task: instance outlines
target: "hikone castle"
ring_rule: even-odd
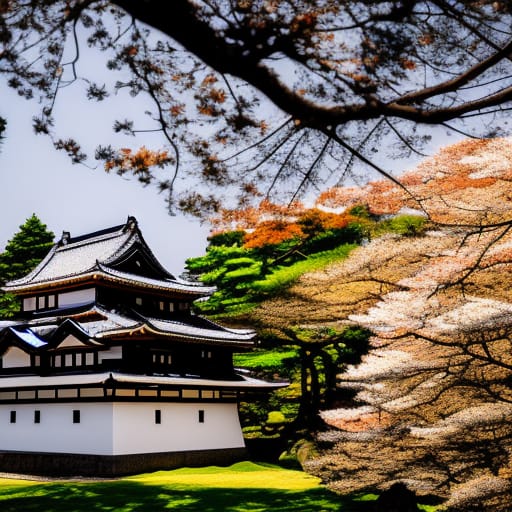
[[[16,294],[22,304],[18,319],[0,321],[0,471],[49,474],[118,475],[186,465],[229,463],[244,456],[245,448],[238,413],[239,398],[271,391],[281,385],[250,379],[235,372],[232,360],[233,353],[251,349],[255,343],[255,331],[225,328],[193,313],[192,302],[214,291],[202,285],[177,279],[164,269],[145,242],[135,218],[129,217],[125,224],[78,237],[65,232],[46,257],[30,274],[4,285],[4,290]]]

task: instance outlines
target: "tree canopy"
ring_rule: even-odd
[[[512,93],[510,84],[512,39],[511,2],[486,0],[472,1],[443,0],[391,1],[274,1],[174,0],[171,15],[167,14],[168,3],[161,0],[147,0],[143,2],[91,0],[14,0],[0,3],[0,70],[23,97],[40,97],[44,108],[34,119],[34,130],[51,135],[56,147],[68,153],[74,163],[88,159],[78,140],[57,133],[58,122],[52,114],[61,89],[85,84],[85,94],[90,100],[105,101],[114,93],[128,92],[133,96],[144,95],[149,101],[147,125],[139,127],[129,118],[116,120],[114,131],[136,136],[140,131],[160,131],[164,141],[159,148],[133,147],[117,148],[99,143],[94,156],[110,171],[132,174],[144,183],[155,182],[170,193],[171,206],[195,213],[216,209],[220,201],[235,198],[243,204],[252,197],[277,195],[282,201],[290,201],[311,187],[335,183],[362,164],[385,175],[391,174],[374,152],[405,155],[420,151],[431,136],[433,126],[478,137],[505,134]],[[111,88],[82,73],[81,60],[86,45],[104,52],[106,67],[118,77]],[[194,178],[197,186],[191,188],[180,180]]]
[[[38,263],[44,258],[52,246],[54,238],[54,233],[48,230],[46,225],[33,213],[19,228],[19,230],[7,243],[4,252],[0,253],[0,286],[11,280],[19,278],[25,275],[35,268]],[[0,296],[0,317],[8,317],[12,316],[19,310],[19,306],[18,302],[12,294],[6,294],[2,293]]]

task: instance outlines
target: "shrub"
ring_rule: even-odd
[[[391,232],[404,236],[416,236],[422,234],[426,227],[426,218],[416,215],[399,215],[388,221],[387,226]]]

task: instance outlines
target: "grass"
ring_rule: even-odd
[[[242,353],[234,354],[233,360],[236,367],[240,367],[252,369],[259,369],[276,370],[282,368],[283,360],[297,356],[297,351],[292,349],[287,350],[274,350],[256,351],[248,353]]]
[[[306,259],[295,263],[289,266],[285,266],[275,270],[264,279],[253,282],[253,288],[258,292],[273,295],[295,283],[301,275],[321,269],[330,264],[347,258],[350,252],[359,245],[353,244],[344,244],[335,249],[315,254],[310,256]]]
[[[201,512],[371,512],[376,495],[342,497],[327,490],[317,478],[300,471],[284,469],[275,465],[247,462],[241,462],[228,467],[183,468],[108,480],[69,480],[37,481],[0,478],[0,511],[7,512],[156,512],[162,511]],[[434,512],[436,507],[420,505],[420,511]]]
[[[156,512],[170,510],[185,512],[332,512],[350,512],[369,510],[367,503],[338,496],[321,486],[318,479],[299,471],[288,470],[275,466],[242,461],[229,467],[184,468],[103,481],[60,481],[42,482],[7,479],[0,479],[0,509],[4,512],[107,512]]]

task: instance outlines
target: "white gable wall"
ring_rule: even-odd
[[[83,347],[84,343],[82,342],[74,336],[73,335],[69,335],[59,344],[59,348],[70,347],[75,347],[79,346]]]
[[[2,357],[2,364],[3,368],[9,368],[26,367],[30,366],[30,355],[17,347],[10,347],[7,351]]]

